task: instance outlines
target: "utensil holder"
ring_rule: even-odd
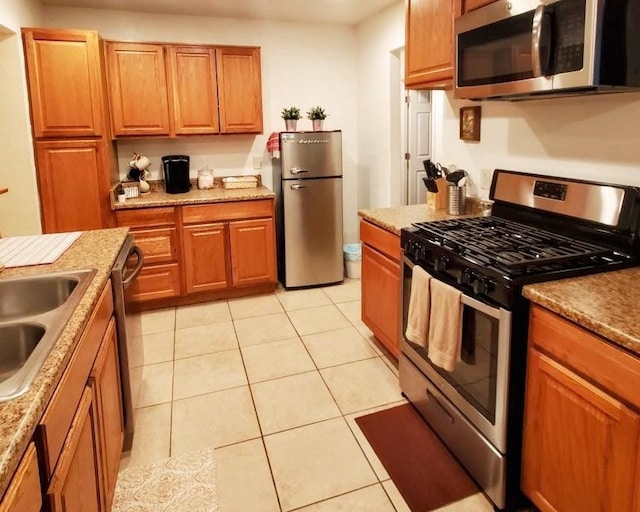
[[[428,209],[434,211],[439,211],[447,209],[447,188],[446,182],[443,177],[439,179],[435,180],[435,182],[438,188],[438,192],[434,193],[427,191],[426,194],[426,201]]]
[[[447,213],[450,215],[461,215],[465,213],[466,186],[459,186],[451,185],[446,188],[448,188],[448,204]]]

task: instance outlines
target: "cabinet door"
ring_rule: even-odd
[[[96,435],[94,428],[94,413],[91,390],[86,388],[80,401],[59,461],[51,481],[47,494],[51,512],[97,512],[101,510],[98,487],[97,458],[94,450]]]
[[[105,334],[91,374],[91,388],[93,392],[95,405],[98,443],[97,448],[99,455],[99,470],[103,510],[110,510],[115,488],[116,479],[118,472],[124,437],[124,424],[117,342],[114,317],[112,318]]]
[[[185,273],[187,293],[216,290],[223,289],[229,287],[229,276],[227,260],[227,236],[225,223],[215,223],[190,226],[184,227],[183,233],[185,264]]]
[[[93,31],[30,29],[23,29],[28,84],[29,90],[34,134],[36,138],[49,137],[60,137],[101,136],[103,132],[103,96],[99,36]]]
[[[128,301],[137,302],[137,303],[166,298],[175,297],[181,295],[180,286],[180,267],[178,263],[171,263],[169,264],[159,264],[147,265],[145,264],[135,280],[125,293]]]
[[[80,141],[40,141],[36,143],[37,168],[43,233],[98,229],[108,226],[110,214],[108,192],[108,174],[106,170],[105,151],[105,143],[97,140],[84,140]]]
[[[217,90],[215,58],[215,49],[205,47],[169,47],[169,72],[171,88],[170,96],[174,122],[174,131],[175,135],[200,134],[214,134],[219,132]]]
[[[571,512],[575,511],[632,510],[632,505],[640,428],[640,417],[624,405],[561,365],[534,349],[530,349],[527,372],[522,485],[523,490],[542,511]]]
[[[375,335],[396,358],[399,356],[400,314],[400,299],[401,293],[400,264],[388,258],[366,244],[363,244],[362,263],[362,315],[363,321],[372,331]]]
[[[4,496],[0,502],[0,512],[40,512],[42,504],[42,497],[36,452],[34,444],[30,443],[14,475]]]
[[[216,56],[218,87],[218,96],[220,116],[220,128],[222,133],[262,133],[263,126],[260,48],[229,48],[225,47],[216,49]]]
[[[462,12],[465,13],[479,8],[494,2],[498,0],[462,0]]]
[[[272,219],[258,219],[247,221],[237,221],[229,223],[230,236],[232,275],[233,286],[244,286],[262,283],[272,283],[276,281],[275,247],[275,233]]]
[[[116,136],[155,135],[169,135],[170,131],[168,98],[166,77],[164,47],[162,45],[110,42],[107,45],[107,64],[109,83],[109,95],[111,108],[113,131]]]
[[[454,56],[454,46],[453,23],[454,17],[460,15],[460,0],[406,0],[406,42],[405,65],[405,84],[407,88],[448,88],[452,86]]]

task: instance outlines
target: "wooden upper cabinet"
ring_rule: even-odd
[[[171,87],[170,102],[172,106],[174,125],[174,133],[178,135],[199,134],[214,134],[219,133],[217,87],[215,57],[215,49],[205,47],[184,47],[172,46],[168,48],[169,60],[169,74]]]
[[[38,138],[94,136],[99,138],[104,132],[104,123],[103,77],[101,69],[100,42],[97,32],[93,31],[30,29],[22,29],[34,135]]]
[[[498,0],[462,0],[462,13],[466,13],[497,1]]]
[[[67,141],[36,141],[36,153],[43,233],[98,229],[111,225],[111,213],[108,195],[109,179],[102,170],[107,167],[106,142],[98,140],[71,140]]]
[[[169,109],[165,60],[165,49],[163,45],[114,42],[107,42],[107,66],[109,82],[109,93],[112,116],[113,132],[117,136],[156,135],[170,135]]]
[[[454,18],[460,15],[461,11],[460,0],[407,0],[406,5],[405,81],[405,86],[410,89],[443,88],[452,88],[454,57],[454,39],[453,26]]]
[[[218,89],[218,96],[220,115],[220,132],[225,133],[262,133],[263,127],[260,48],[223,47],[216,50]]]

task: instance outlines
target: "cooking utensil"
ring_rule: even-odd
[[[438,187],[436,182],[435,179],[430,178],[426,177],[423,177],[423,181],[428,191],[434,193],[438,193]]]
[[[455,184],[461,179],[467,175],[465,170],[460,170],[449,173],[447,177],[446,176],[446,181]]]

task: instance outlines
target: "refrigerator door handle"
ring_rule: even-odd
[[[293,184],[289,187],[294,190],[298,190],[306,188],[306,185],[294,184]]]
[[[297,167],[292,167],[290,170],[292,174],[308,173],[309,171],[306,169],[301,168]]]

